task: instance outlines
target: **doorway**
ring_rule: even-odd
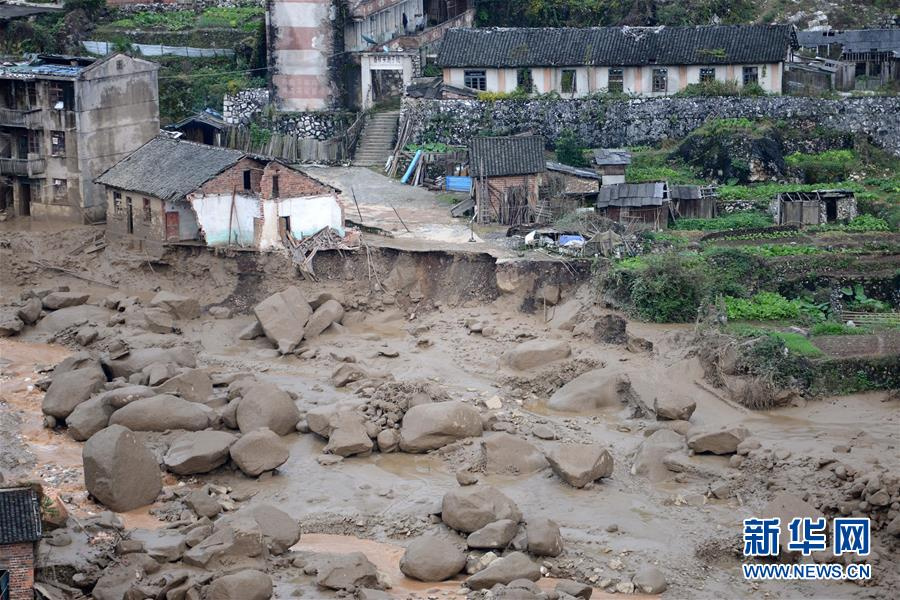
[[[826,222],[833,222],[837,220],[837,203],[836,199],[829,199],[825,201],[826,211]]]
[[[133,203],[131,197],[126,197],[126,209],[127,231],[128,234],[134,234],[133,208]]]
[[[179,213],[176,211],[170,211],[165,213],[165,235],[167,241],[180,241],[180,228]]]
[[[19,203],[19,215],[24,216],[30,216],[31,212],[32,192],[32,185],[25,183],[20,184]]]

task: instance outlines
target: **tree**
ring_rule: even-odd
[[[585,149],[582,142],[573,131],[567,129],[561,132],[557,140],[555,152],[557,161],[564,164],[577,167],[585,167],[589,164],[584,155]]]

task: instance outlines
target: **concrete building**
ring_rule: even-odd
[[[12,209],[13,214],[95,223],[104,219],[106,206],[103,190],[93,183],[93,178],[159,133],[159,116],[157,74],[158,64],[116,53],[102,59],[42,55],[28,63],[0,67],[0,208]]]
[[[34,587],[35,548],[42,535],[40,507],[37,493],[31,488],[0,488],[0,596],[5,600],[32,600],[35,596]]]
[[[301,239],[329,226],[343,235],[343,208],[334,189],[279,161],[226,148],[216,147],[161,136],[152,140],[98,177],[96,182],[104,187],[108,205],[107,232],[110,238],[121,240],[138,249],[156,252],[168,244],[226,247],[266,250],[286,245],[290,238]]]
[[[469,0],[268,0],[267,24],[270,52],[271,83],[274,100],[279,109],[286,111],[322,111],[339,107],[366,108],[377,102],[402,95],[403,88],[411,83],[412,78],[421,74],[424,48],[438,41],[450,27],[471,26],[475,11],[469,7]]]
[[[682,90],[688,85],[714,80],[734,82],[740,86],[758,83],[768,93],[781,93],[784,63],[789,60],[796,41],[793,27],[788,25],[740,25],[734,26],[666,27],[517,28],[455,29],[447,32],[436,57],[446,83],[489,92],[510,92],[521,89],[534,94],[557,93],[567,99],[598,92],[624,93],[642,96],[666,96]]]

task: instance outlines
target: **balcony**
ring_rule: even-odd
[[[4,158],[0,158],[0,175],[8,175],[28,177],[32,177],[43,173],[46,167],[46,160],[41,158],[34,159]]]
[[[0,108],[0,126],[17,127],[23,127],[33,129],[40,127],[40,109],[18,110],[19,109]]]

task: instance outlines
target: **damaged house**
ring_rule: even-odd
[[[838,221],[848,222],[858,215],[857,206],[855,195],[852,191],[844,190],[819,190],[807,192],[781,192],[771,206],[776,225],[816,225]]]
[[[480,223],[496,222],[508,225],[516,225],[535,222],[545,222],[549,217],[549,209],[545,210],[539,206],[540,190],[546,170],[546,162],[544,156],[544,138],[540,136],[506,136],[502,137],[477,137],[472,139],[470,146],[470,168],[473,176],[476,205],[476,214]]]
[[[328,226],[343,234],[343,209],[336,190],[278,160],[247,154],[241,151],[158,136],[102,174],[96,181],[105,187],[108,205],[107,232],[111,237],[128,241],[140,248],[158,248],[167,244],[198,245],[266,250],[282,246],[292,237],[297,239],[311,235]]]
[[[639,225],[643,228],[650,228],[656,230],[667,229],[670,215],[672,209],[667,182],[652,182],[650,183],[626,183],[603,186],[599,191],[596,209],[599,214],[614,221],[629,225]]]
[[[740,86],[756,84],[769,93],[781,93],[784,67],[796,47],[795,31],[791,25],[733,25],[729,26],[670,27],[515,28],[453,29],[446,34],[438,52],[437,63],[443,70],[444,82],[486,92],[513,92],[517,89],[536,94],[557,93],[567,99],[602,91],[647,96],[665,96],[681,91],[688,85],[710,81],[733,82]]]

